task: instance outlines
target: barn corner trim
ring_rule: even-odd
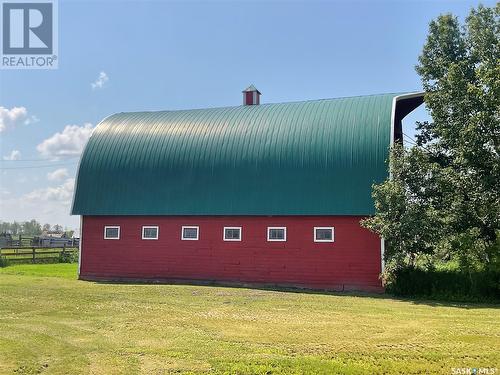
[[[424,102],[424,91],[418,91],[411,93],[398,95],[393,98],[391,118],[391,124],[390,147],[392,148],[397,140],[395,135],[397,127],[401,124],[396,124],[396,117],[398,102],[405,100],[414,100],[409,109],[401,118],[403,118],[419,106]],[[384,258],[385,250],[385,239],[381,237],[380,249],[381,257],[381,273],[383,273],[385,268],[385,262]],[[389,178],[392,178],[392,172],[389,168]]]
[[[402,111],[402,116],[398,119],[401,120],[407,115],[414,110],[424,102],[424,91],[417,91],[412,93],[402,94],[394,96],[392,104],[391,121],[391,135],[390,139],[391,141],[390,145],[392,149],[393,144],[394,146],[397,126],[400,125],[396,123],[397,120],[396,115],[399,103],[406,100],[414,100],[407,108]]]

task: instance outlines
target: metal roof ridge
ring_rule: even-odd
[[[173,109],[157,110],[131,111],[125,111],[117,112],[112,115],[128,114],[151,113],[158,113],[163,112],[167,113],[175,112],[198,111],[208,110],[225,109],[242,107],[243,108],[256,108],[264,106],[287,104],[307,103],[312,102],[328,101],[339,100],[343,99],[366,98],[376,96],[394,95],[395,96],[424,93],[418,90],[416,91],[393,92],[387,93],[383,93],[364,95],[343,96],[341,97],[327,98],[313,99],[284,102],[262,103],[258,105],[252,106],[239,105],[235,106],[208,107],[200,108]]]

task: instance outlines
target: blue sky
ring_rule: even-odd
[[[478,1],[339,1],[321,2],[299,1],[252,2],[69,1],[59,0],[59,70],[0,70],[0,107],[3,125],[0,135],[0,220],[27,220],[33,218],[43,222],[57,223],[73,228],[78,226],[79,218],[68,216],[78,156],[92,128],[105,116],[122,111],[174,109],[240,105],[241,90],[253,82],[263,94],[261,102],[280,102],[390,92],[416,91],[422,88],[414,68],[427,33],[428,23],[440,14],[450,12],[463,20],[471,8],[479,5]],[[412,122],[426,117],[425,109],[418,109],[405,121],[406,133],[412,133]],[[493,6],[495,1],[484,1],[484,5]]]

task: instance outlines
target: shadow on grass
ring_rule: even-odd
[[[500,301],[487,301],[453,300],[433,299],[426,297],[405,297],[397,296],[387,293],[374,293],[351,290],[347,291],[316,289],[304,288],[289,286],[283,286],[268,284],[258,284],[242,282],[207,281],[195,280],[161,279],[125,279],[117,280],[94,278],[84,278],[80,280],[102,284],[121,285],[119,284],[132,285],[169,285],[209,287],[222,287],[240,289],[250,289],[273,292],[316,295],[345,296],[393,301],[411,303],[417,305],[424,305],[432,307],[452,307],[464,309],[495,308],[500,308]]]

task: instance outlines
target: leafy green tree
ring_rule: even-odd
[[[471,11],[463,27],[453,15],[443,15],[430,23],[428,36],[416,69],[421,77],[425,93],[425,102],[433,121],[417,123],[417,146],[406,150],[399,146],[392,150],[390,163],[392,178],[375,187],[373,192],[377,215],[364,221],[363,225],[385,237],[388,247],[386,260],[401,264],[414,264],[414,259],[420,255],[431,255],[443,249],[457,257],[464,268],[476,264],[488,265],[498,261],[500,218],[500,3],[492,8],[481,6]]]
[[[6,222],[0,221],[0,233],[9,233],[10,231],[10,223]]]
[[[442,236],[445,224],[434,201],[440,197],[433,197],[439,189],[439,184],[436,180],[436,164],[431,164],[429,154],[417,148],[408,151],[401,145],[396,145],[392,150],[390,160],[390,167],[393,175],[383,183],[374,186],[372,194],[375,202],[376,215],[363,221],[363,225],[385,238],[386,248],[385,255],[389,271],[404,264],[415,266],[418,256],[425,255],[432,255],[435,249],[436,239]],[[424,183],[429,187],[425,189],[421,188]]]
[[[28,221],[23,224],[23,234],[28,235],[37,235],[41,234],[42,230],[41,224],[36,221],[37,220],[32,219],[31,221]]]
[[[22,227],[21,223],[14,221],[14,222],[10,224],[10,230],[11,234],[17,235],[21,233],[22,231]]]

